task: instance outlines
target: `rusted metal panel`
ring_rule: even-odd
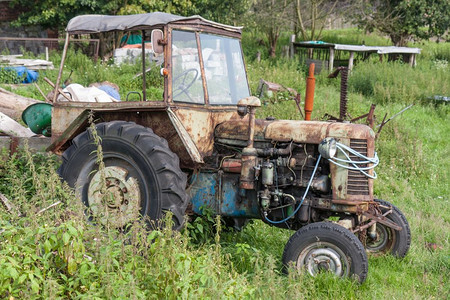
[[[294,142],[319,144],[326,137],[346,138],[367,139],[374,139],[375,135],[373,131],[368,126],[360,124],[355,124],[331,122],[311,121],[301,121],[286,120],[282,121],[276,121],[267,126],[265,134],[266,139],[281,141],[289,141],[294,140]]]
[[[244,141],[248,141],[248,115],[244,118],[231,120],[225,123],[218,125],[215,130],[215,137],[221,139],[230,139],[230,138],[239,140]],[[268,125],[277,121],[271,121],[259,119],[255,119],[254,141],[265,141],[265,130]]]
[[[52,143],[47,149],[47,151],[51,151],[57,154],[61,154],[65,150],[67,141],[69,141],[86,128],[88,121],[88,116],[89,112],[85,110],[75,109],[72,110],[58,109],[53,108],[52,112],[52,138],[51,136]],[[64,116],[68,116],[65,120]],[[74,120],[71,119],[75,116]],[[53,127],[54,126],[57,128],[53,129]]]
[[[123,112],[96,112],[95,117],[99,122],[105,122],[117,120],[121,120],[135,123],[152,129],[155,134],[167,140],[169,147],[180,159],[180,164],[182,168],[194,168],[196,165],[187,150],[177,131],[172,123],[166,110],[158,110],[156,111],[139,111],[131,112],[127,111]]]
[[[186,129],[183,124],[175,113],[169,108],[168,111],[170,120],[174,126],[175,129],[179,135],[183,144],[188,152],[190,156],[195,163],[202,163],[204,162],[202,156],[199,151],[195,143],[194,142]]]
[[[329,163],[330,167],[331,180],[332,186],[332,191],[333,199],[346,199],[347,193],[348,169],[340,167],[332,163]],[[349,147],[350,140],[345,138],[339,138],[339,142]],[[341,159],[347,159],[342,152],[338,151],[336,156]]]
[[[325,210],[330,210],[336,212],[347,212],[352,213],[359,214],[364,211],[367,211],[370,202],[356,202],[349,200],[335,200],[327,198],[315,198],[310,205],[315,208]]]
[[[103,111],[104,112],[112,112],[117,111],[122,112],[151,111],[160,110],[165,108],[164,102],[148,101],[146,102],[111,102],[105,103],[71,102],[55,102],[52,109],[52,144],[48,149],[48,151],[52,151],[57,153],[64,149],[64,144],[86,128],[87,124],[88,112],[91,110],[95,112]]]
[[[203,109],[206,107],[199,107],[190,105],[192,106],[178,106],[174,112],[189,135],[200,154],[202,158],[206,156],[212,155],[214,144],[214,129],[219,124],[234,118],[240,118],[237,114],[236,110],[222,109],[219,107],[213,109],[208,105],[209,109]],[[245,126],[246,130],[249,126]]]

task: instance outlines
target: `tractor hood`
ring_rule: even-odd
[[[256,120],[255,129],[255,141],[261,141],[266,140],[284,142],[292,141],[302,143],[319,144],[325,137],[334,137],[340,139],[363,139],[373,141],[375,137],[373,130],[367,125],[335,122],[309,121],[279,120],[270,121],[268,120]],[[245,141],[248,139],[248,120],[231,120],[218,125],[215,130],[215,139],[233,139]]]

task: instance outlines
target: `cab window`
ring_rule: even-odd
[[[198,51],[195,34],[194,32],[172,30],[172,97],[174,101],[193,103],[204,103],[204,94],[201,75]]]

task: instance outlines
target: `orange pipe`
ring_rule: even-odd
[[[314,97],[315,83],[314,71],[315,65],[314,63],[311,63],[309,67],[309,74],[307,78],[306,88],[305,105],[305,120],[311,120],[311,116],[313,108]]]

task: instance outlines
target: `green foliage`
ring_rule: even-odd
[[[0,65],[0,83],[3,84],[16,84],[20,83],[25,79],[26,75],[25,72],[22,76],[18,76],[18,74],[16,70],[9,68],[2,68]]]
[[[406,215],[412,229],[412,244],[410,253],[400,261],[389,256],[371,257],[369,279],[362,285],[323,274],[315,278],[298,274],[282,275],[280,258],[285,244],[293,232],[272,227],[257,221],[248,225],[240,232],[221,231],[221,223],[210,215],[193,221],[183,233],[173,232],[170,227],[149,233],[141,222],[132,225],[126,233],[99,226],[94,226],[85,219],[83,208],[71,190],[61,182],[55,171],[60,162],[58,157],[22,152],[11,157],[3,150],[0,157],[0,190],[23,214],[19,218],[0,207],[0,298],[77,298],[102,299],[106,298],[169,299],[183,298],[266,299],[438,299],[447,296],[450,270],[448,229],[450,224],[448,187],[450,163],[449,156],[450,113],[448,104],[431,104],[426,98],[435,94],[449,95],[448,44],[424,43],[416,69],[400,63],[358,62],[350,77],[349,112],[354,117],[367,113],[371,103],[376,102],[377,124],[387,112],[389,117],[414,101],[415,106],[387,124],[377,140],[377,150],[381,163],[376,169],[379,176],[374,185],[375,196],[395,203]],[[304,66],[298,62],[281,59],[264,59],[259,63],[251,58],[258,50],[251,47],[258,42],[250,41],[245,51],[251,90],[255,94],[260,78],[300,90],[303,97],[305,84]],[[63,79],[74,69],[72,80],[86,85],[95,80],[107,80],[120,84],[122,97],[131,89],[140,90],[140,81],[131,78],[141,70],[139,65],[124,65],[120,68],[90,61],[81,54],[72,52]],[[317,76],[313,119],[321,119],[325,113],[338,115],[339,97],[339,80],[326,78],[325,73]],[[258,117],[274,116],[279,119],[301,119],[293,101],[274,98],[257,111]],[[15,92],[28,95],[35,93],[33,87],[25,86]],[[56,78],[57,69],[41,73]],[[56,66],[60,57],[54,52],[51,57]],[[56,207],[37,213],[60,200]],[[338,31],[331,33],[345,42]],[[348,39],[356,38],[359,33],[349,34]],[[437,244],[436,249],[428,247],[430,243]],[[47,85],[39,80],[40,87]]]
[[[361,27],[371,32],[375,30],[388,35],[396,46],[405,46],[407,42],[410,38],[423,39],[428,39],[432,37],[442,38],[450,27],[450,17],[448,13],[450,10],[450,4],[448,1],[432,0],[412,0],[408,1],[394,0],[382,0],[384,1],[372,0],[367,1],[361,0],[356,5],[358,11],[353,16],[356,23]]]
[[[39,1],[39,5],[36,5],[36,1],[32,0],[12,0],[10,6],[18,9],[22,8],[19,18],[11,24],[18,26],[25,25],[40,25],[46,28],[64,28],[72,17],[82,14],[91,14],[100,12],[106,1],[96,0],[84,0],[80,1],[76,0],[69,0],[61,1],[47,0]],[[33,8],[31,9],[22,9],[24,8]]]
[[[187,223],[187,227],[189,230],[189,234],[191,241],[197,244],[201,244],[208,243],[212,241],[214,236],[214,228],[216,224],[214,219],[212,210],[207,207],[201,207],[202,215],[200,216],[195,216],[193,221]]]
[[[382,63],[368,61],[370,62],[362,62],[355,66],[349,81],[350,89],[355,92],[360,93],[367,97],[372,98],[375,103],[384,104],[395,102],[405,104],[430,101],[428,100],[435,95],[450,95],[450,74],[448,64],[442,61],[420,61],[417,67],[412,68],[407,64],[399,62],[386,62]]]
[[[390,46],[391,42],[388,38],[372,33],[367,33],[359,29],[355,28],[346,28],[348,29],[330,30],[325,30],[322,37],[322,40],[329,43],[344,44],[356,45],[377,46]]]

